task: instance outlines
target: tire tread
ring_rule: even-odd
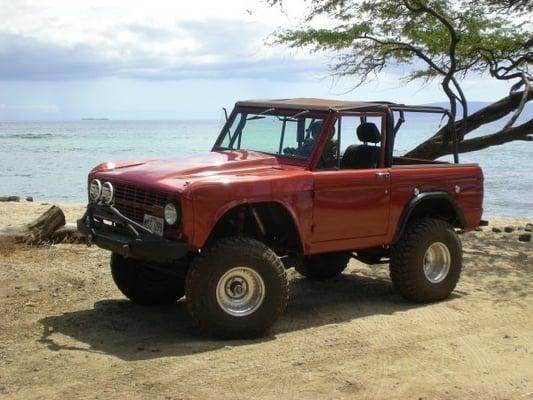
[[[418,287],[417,282],[412,272],[411,260],[419,245],[422,238],[426,237],[436,230],[441,229],[446,230],[453,229],[448,223],[440,219],[428,218],[413,221],[407,228],[401,239],[391,248],[390,276],[394,286],[400,293],[404,297],[409,300],[417,302],[425,302],[439,300],[441,299],[430,298],[428,295],[421,292]],[[456,279],[455,278],[450,292],[454,290],[459,279],[461,270],[459,269]],[[455,233],[452,236],[456,242],[455,244],[460,248],[461,244],[459,239]],[[462,256],[458,263],[462,264]]]
[[[289,284],[283,264],[277,255],[265,245],[257,240],[246,237],[231,237],[222,239],[206,247],[193,261],[186,277],[185,292],[189,312],[201,330],[210,336],[225,338],[249,338],[258,337],[264,334],[266,329],[270,328],[283,313],[288,303],[289,291]],[[282,297],[278,304],[276,309],[271,312],[269,318],[261,325],[267,328],[251,329],[241,334],[233,331],[221,331],[221,327],[214,323],[206,316],[201,315],[202,311],[201,306],[204,294],[196,287],[200,281],[200,276],[207,273],[211,263],[218,256],[231,257],[237,250],[241,256],[248,257],[252,259],[258,256],[264,257],[269,264],[273,266],[280,282],[283,282]],[[256,253],[259,247],[260,254]]]

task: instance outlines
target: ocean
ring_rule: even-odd
[[[86,121],[31,122],[0,122],[0,195],[33,196],[36,201],[86,202],[86,175],[92,167],[104,161],[117,160],[160,158],[170,158],[180,155],[209,151],[224,121]],[[484,217],[524,217],[533,218],[533,175],[530,170],[533,159],[533,144],[519,141],[460,156],[461,162],[478,162],[484,170],[485,182]],[[415,119],[399,132],[405,140],[400,144],[407,149],[420,142],[424,137],[428,137],[429,121]],[[484,127],[479,133],[494,131],[495,125]]]

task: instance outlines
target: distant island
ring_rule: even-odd
[[[107,121],[110,119],[108,118],[83,118],[80,120],[85,121]]]

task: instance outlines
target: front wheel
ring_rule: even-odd
[[[460,241],[452,226],[441,220],[429,218],[415,221],[409,225],[403,236],[394,246],[391,253],[390,272],[391,279],[395,287],[403,297],[409,300],[419,302],[429,302],[442,300],[448,297],[455,287],[459,279],[462,267],[462,250]]]
[[[116,285],[125,296],[136,303],[145,305],[166,304],[170,304],[175,302],[185,295],[185,279],[160,272],[149,267],[149,265],[141,261],[129,258],[125,258],[113,252],[110,263],[112,276]]]
[[[288,282],[283,264],[277,255],[261,242],[248,238],[225,238],[213,243],[205,248],[193,261],[187,275],[186,288],[186,295],[188,307],[193,317],[204,332],[211,336],[232,339],[244,339],[258,337],[264,335],[284,311],[288,300]]]

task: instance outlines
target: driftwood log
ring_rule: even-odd
[[[62,210],[58,206],[53,206],[35,220],[22,226],[10,227],[0,229],[0,238],[4,238],[26,243],[38,243],[47,241],[61,228],[65,226],[65,216]]]
[[[68,223],[63,226],[59,228],[54,232],[50,236],[47,240],[54,243],[64,242],[71,243],[85,243],[84,239],[78,231],[75,223]]]

